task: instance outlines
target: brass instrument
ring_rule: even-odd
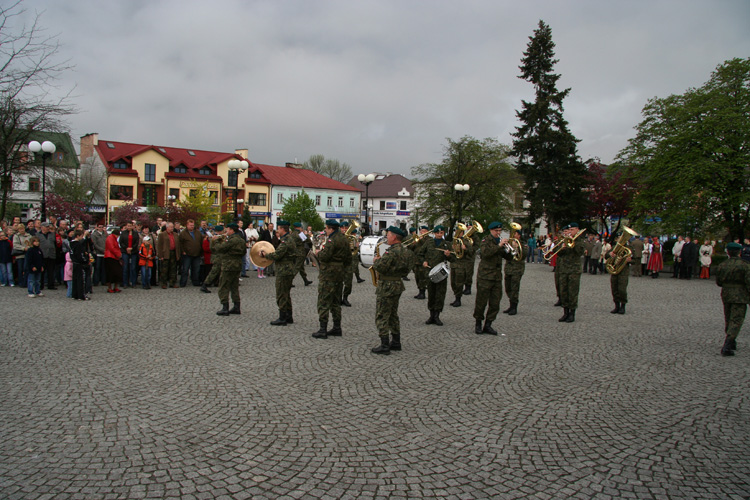
[[[473,245],[473,241],[471,238],[474,233],[483,233],[484,231],[482,226],[478,221],[474,220],[473,219],[471,227],[469,225],[468,231],[464,234],[463,238],[468,238],[472,243]],[[520,229],[520,224],[519,227]]]
[[[606,261],[605,267],[608,272],[613,275],[620,274],[627,265],[627,259],[632,256],[632,251],[628,248],[625,245],[631,237],[639,237],[638,233],[626,226],[623,226],[623,232],[615,246],[611,251],[609,256]]]
[[[509,237],[507,242],[504,246],[505,251],[513,256],[513,260],[517,262],[523,260],[523,249],[522,244],[517,238]],[[520,233],[522,229],[521,224],[514,222],[510,224],[513,231],[514,232],[518,231]]]
[[[457,259],[463,258],[464,252],[463,246],[467,246],[472,243],[467,244],[463,239],[466,232],[467,234],[468,227],[464,224],[458,221],[457,226],[457,233],[461,231],[461,237],[457,234],[454,238],[452,244],[453,249],[452,253],[455,254]]]
[[[308,253],[307,257],[315,266],[319,265],[317,257],[317,253],[322,249],[327,240],[327,236],[323,233],[324,234],[316,234],[312,236],[312,248]]]
[[[418,243],[422,240],[423,236],[419,235],[418,233],[414,233],[401,242],[404,247],[409,247]]]
[[[352,234],[359,229],[360,223],[356,220],[352,220],[346,230],[344,236],[348,239],[351,252],[353,257],[355,257],[359,250],[359,244],[357,236]]]
[[[375,245],[373,262],[380,257],[380,246],[388,241],[386,237],[381,237]],[[373,286],[377,286],[379,277],[379,273],[374,270],[374,265],[368,268],[371,275]]]
[[[587,230],[584,228],[577,233],[574,237],[565,237],[557,244],[554,247],[543,254],[543,258],[548,261],[552,259],[556,255],[564,248],[575,248],[575,240]]]

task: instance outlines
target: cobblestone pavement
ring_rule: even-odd
[[[314,286],[304,287],[296,277],[294,326],[276,327],[268,325],[276,316],[273,279],[246,278],[241,285],[243,315],[219,318],[217,293],[203,294],[194,287],[164,290],[128,289],[114,296],[97,287],[90,303],[65,299],[62,289],[32,300],[19,288],[0,288],[0,430],[0,499],[263,498],[655,498],[750,498],[750,327],[744,326],[735,358],[722,358],[723,321],[719,290],[714,281],[630,278],[628,314],[613,316],[608,276],[583,275],[579,311],[574,324],[557,323],[552,268],[530,263],[524,276],[518,316],[500,315],[495,324],[503,336],[474,335],[473,295],[465,297],[461,308],[445,307],[442,327],[427,324],[426,301],[415,300],[415,281],[410,281],[400,303],[404,351],[381,357],[368,351],[378,342],[374,322],[374,289],[370,283],[354,284],[351,308],[344,308],[343,338],[311,339],[316,327],[317,270],[308,267]]]

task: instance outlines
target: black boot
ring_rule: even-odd
[[[615,306],[615,308],[611,311],[609,312],[612,314],[616,314],[620,312],[620,308],[621,306],[619,302],[614,302]]]
[[[286,326],[287,324],[285,312],[280,310],[279,313],[279,318],[270,322],[271,325],[278,326]]]
[[[222,316],[228,316],[229,314],[229,308],[228,303],[222,303],[222,309],[216,313],[217,315]]]
[[[569,313],[567,318],[564,322],[571,323],[575,321],[575,309],[569,309]]]
[[[388,337],[380,337],[381,343],[380,345],[375,347],[371,349],[371,352],[377,354],[389,355],[391,350],[391,349]]]
[[[620,314],[624,315],[626,311],[626,303],[621,303],[620,305],[620,309],[618,312],[618,314]]]
[[[334,320],[333,323],[333,327],[328,333],[329,336],[342,336],[341,322],[340,320],[338,321]]]
[[[454,301],[451,303],[449,304],[453,307],[460,307],[461,305],[461,296],[459,295],[457,295]]]
[[[467,284],[466,283],[463,293],[463,295],[471,295],[471,285]]]
[[[305,276],[303,279],[304,281],[304,285],[307,286],[308,286],[314,282],[312,280],[308,280]]]
[[[401,351],[402,349],[401,343],[400,340],[400,334],[392,334],[391,336],[390,349],[392,351]]]
[[[502,311],[502,313],[507,314],[511,311],[512,307],[512,302],[507,309]]]
[[[560,298],[559,297],[557,301],[554,305],[555,307],[559,307],[562,306],[562,303]]]
[[[357,283],[362,283],[366,281],[366,280],[363,279],[359,276],[356,277]]]
[[[434,320],[434,324],[436,324],[438,326],[443,326],[443,322],[439,319],[440,311],[435,311]]]
[[[239,301],[238,303],[234,303],[232,308],[233,309],[229,310],[229,314],[237,314],[237,315],[241,314],[240,305]]]
[[[724,356],[733,356],[734,352],[732,348],[732,342],[733,341],[728,338],[727,337],[721,351],[721,355]]]
[[[286,322],[289,324],[293,324],[294,322],[293,317],[292,310],[288,310],[290,311],[286,311],[285,314]]]
[[[568,318],[570,313],[568,308],[564,308],[564,315],[557,321],[562,322],[568,321],[567,320]]]
[[[475,325],[475,333],[478,334],[482,334],[483,332],[482,325],[482,321],[480,320],[476,320]]]
[[[517,313],[517,303],[511,303],[511,307],[508,313],[509,316],[516,315]]]
[[[419,289],[419,291],[418,295],[414,296],[415,299],[419,299],[421,300],[426,298],[425,295],[425,289]]]
[[[327,331],[327,321],[320,321],[320,329],[316,332],[312,334],[312,337],[320,339],[326,339],[328,338]]]
[[[402,277],[402,280],[405,281],[411,281],[409,277],[408,279],[408,276],[406,276]]]
[[[348,295],[344,295],[341,301],[341,305],[348,307],[351,307],[351,303],[348,300]]]
[[[429,319],[424,323],[426,324],[435,324],[435,311],[431,310],[430,311],[430,315]]]
[[[729,346],[730,350],[734,351],[738,349],[737,348],[736,339],[733,339],[729,340]]]
[[[211,293],[211,292],[208,288],[206,283],[205,282],[201,284],[200,291],[206,293]]]
[[[494,335],[498,335],[498,332],[492,328],[492,322],[490,321],[486,321],[483,328],[482,332],[486,334]]]

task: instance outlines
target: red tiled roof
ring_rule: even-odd
[[[357,192],[363,192],[361,190],[337,181],[307,169],[292,167],[283,167],[254,163],[252,164],[259,168],[267,179],[274,185],[284,186],[312,188],[339,190]]]

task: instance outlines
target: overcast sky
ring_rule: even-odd
[[[79,114],[69,119],[73,138],[97,131],[101,139],[217,151],[249,148],[251,161],[279,165],[318,153],[350,164],[354,174],[387,171],[409,175],[411,166],[441,160],[446,138],[493,137],[509,145],[522,99],[532,99],[532,85],[518,78],[520,59],[541,18],[551,27],[561,88],[572,88],[563,106],[572,132],[580,140],[578,153],[584,160],[595,156],[608,163],[627,144],[647,98],[679,93],[704,83],[718,64],[733,57],[750,57],[750,0],[489,0],[485,1],[393,0],[364,1],[356,0],[145,0],[25,0],[28,13],[40,12],[50,34],[58,32],[62,55],[75,67],[61,83],[62,90],[74,87]]]

